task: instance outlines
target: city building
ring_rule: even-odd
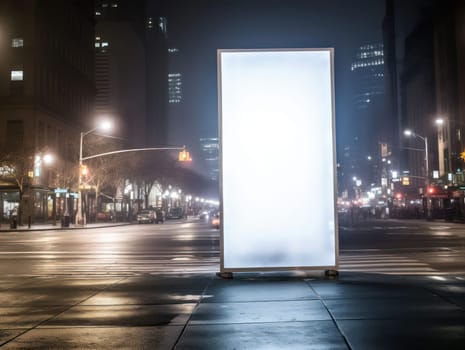
[[[353,122],[347,132],[351,136],[344,143],[341,149],[338,168],[339,193],[343,193],[352,198],[357,197],[357,193],[367,191],[374,186],[381,186],[383,166],[387,163],[381,160],[387,156],[381,154],[381,145],[391,143],[388,131],[389,120],[384,110],[384,52],[382,43],[368,43],[358,47],[350,67],[353,94],[352,99],[352,106],[348,109],[351,113]]]
[[[405,44],[405,52],[403,68],[401,74],[401,99],[402,125],[404,130],[410,130],[428,140],[428,154],[429,174],[426,173],[425,146],[423,139],[419,137],[407,137],[403,135],[403,142],[404,164],[412,177],[409,188],[411,193],[419,193],[418,188],[424,189],[425,180],[437,166],[437,132],[434,122],[436,110],[436,100],[435,95],[436,85],[434,75],[433,38],[433,22],[429,20],[421,21],[406,39]]]
[[[148,146],[167,145],[169,123],[168,122],[168,76],[168,58],[169,50],[167,38],[168,34],[167,29],[167,19],[164,17],[156,16],[157,12],[156,4],[148,1],[146,12],[147,15],[146,20],[145,43],[146,51],[146,88],[147,100],[146,129],[146,143]]]
[[[69,192],[76,189],[77,183],[72,171],[77,164],[79,137],[79,131],[88,126],[92,118],[95,89],[94,84],[94,42],[93,1],[27,1],[1,0],[0,5],[0,74],[0,159],[2,163],[0,175],[0,221],[8,220],[12,211],[16,210],[24,222],[46,221],[53,215],[72,209],[72,201],[66,201],[64,197],[72,197]],[[53,154],[55,161],[49,168],[45,166],[45,158]],[[67,194],[60,194],[59,188],[64,190]]]
[[[464,161],[461,157],[461,153],[465,151],[465,70],[464,66],[465,58],[465,43],[464,39],[465,27],[465,4],[461,1],[447,1],[435,4],[434,53],[435,62],[434,67],[436,86],[435,94],[437,104],[435,118],[442,118],[443,122],[438,128],[438,148],[439,176],[445,178],[452,178],[455,183],[465,184],[464,170]]]
[[[217,137],[213,138],[200,138],[200,144],[207,171],[209,180],[215,182],[217,182],[219,178],[219,142]]]
[[[465,184],[464,171],[464,163],[461,154],[465,148],[463,137],[465,130],[465,72],[462,66],[465,59],[465,45],[463,39],[465,28],[465,5],[458,0],[439,1],[435,0],[418,2],[419,10],[407,2],[388,0],[386,4],[390,18],[385,20],[384,34],[389,43],[388,66],[397,68],[389,70],[389,81],[395,94],[390,98],[390,110],[397,110],[399,123],[399,131],[401,167],[411,177],[403,192],[423,196],[423,207],[433,211],[433,215],[443,215],[445,211],[452,208],[454,212],[465,212],[463,190],[459,189]],[[408,139],[402,134],[405,129],[411,129],[418,137]],[[435,195],[439,187],[442,194]],[[448,192],[442,192],[446,186]],[[435,124],[440,119],[443,123]]]
[[[355,85],[354,100],[354,105],[358,110],[365,109],[378,98],[384,94],[384,58],[383,43],[377,44],[368,44],[360,46],[357,51],[355,60],[351,63],[351,70],[353,73],[353,80]]]
[[[95,2],[95,81],[96,91],[95,114],[99,116],[106,116],[112,119],[116,126],[115,132],[126,140],[127,144],[133,147],[145,147],[146,121],[146,71],[144,13],[142,3],[135,7],[132,1],[123,0],[113,1],[100,0]]]
[[[182,78],[182,74],[179,70],[179,66],[178,59],[179,61],[180,50],[176,48],[168,48],[169,58],[169,62],[168,85],[168,96],[170,104],[178,104],[182,102],[183,96]]]

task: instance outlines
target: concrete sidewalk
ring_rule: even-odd
[[[243,274],[231,280],[213,279],[203,293],[176,345],[175,349],[465,349],[465,279],[447,278],[438,279],[425,277],[408,279],[376,275],[344,275],[334,280],[316,276],[290,278],[283,275]]]
[[[130,225],[137,222],[130,223],[128,222],[119,222],[115,223],[109,222],[91,223],[84,225],[76,225],[71,223],[68,227],[62,227],[61,222],[57,222],[56,225],[50,224],[32,224],[30,228],[28,225],[17,225],[16,228],[10,228],[10,224],[0,224],[0,232],[12,232],[35,231],[60,230],[87,229],[108,227],[119,226]]]
[[[138,221],[126,222],[107,222],[89,223],[85,225],[79,225],[70,223],[68,227],[63,227],[60,221],[57,221],[55,225],[47,223],[48,224],[32,224],[30,228],[27,224],[21,225],[17,225],[15,229],[10,228],[10,224],[5,224],[7,223],[0,224],[0,232],[12,232],[35,231],[58,230],[89,229],[98,228],[102,228],[120,226],[125,226],[129,225],[138,224]],[[189,217],[186,219],[181,219],[165,220],[164,224],[196,221],[200,220],[196,217]]]
[[[3,277],[0,282],[0,348],[10,349],[250,349],[465,349],[465,277],[396,277],[384,275],[343,274],[339,278],[329,279],[317,273],[236,273],[233,280],[221,279],[212,274],[196,274],[80,277],[30,278],[26,281]],[[7,298],[15,293],[27,294],[14,300]]]

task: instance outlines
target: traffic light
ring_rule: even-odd
[[[460,153],[460,158],[463,158],[461,159],[465,161],[465,151],[464,151]]]
[[[88,175],[88,166],[86,165],[81,165],[80,167],[81,175],[85,176]]]
[[[192,161],[192,157],[191,159],[189,152],[185,150],[183,150],[179,152],[179,155],[178,160],[181,162],[187,162]]]
[[[403,187],[404,186],[409,186],[410,184],[410,180],[408,176],[403,176],[401,179]]]

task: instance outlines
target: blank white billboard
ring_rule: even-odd
[[[335,210],[335,176],[333,74],[333,49],[309,49],[289,50],[218,50],[219,106],[221,169],[221,268],[222,272],[258,270],[321,268],[336,268],[338,256],[337,230]]]

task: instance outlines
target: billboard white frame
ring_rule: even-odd
[[[334,76],[334,50],[331,48],[313,49],[266,49],[240,50],[222,49],[217,51],[218,73],[218,103],[220,154],[220,192],[221,228],[220,247],[221,251],[220,262],[220,272],[225,273],[247,271],[307,270],[337,270],[339,263],[339,246],[336,201],[337,197],[335,139]],[[306,87],[310,86],[313,92],[316,85],[318,89],[317,95],[323,90],[323,94],[329,94],[329,96],[323,96],[325,113],[328,118],[323,120],[325,128],[329,126],[330,135],[326,135],[322,145],[318,144],[318,149],[309,149],[307,140],[313,135],[319,137],[320,130],[309,130],[309,121],[316,121],[317,127],[321,121],[316,119],[312,113],[308,113],[308,108],[302,110],[295,113],[286,114],[286,125],[290,125],[294,122],[302,122],[307,127],[302,129],[309,134],[298,133],[301,137],[283,134],[279,140],[280,146],[273,150],[283,150],[278,154],[282,157],[287,154],[296,153],[301,155],[302,165],[288,170],[296,175],[301,169],[303,174],[310,174],[308,169],[312,168],[318,173],[323,167],[329,176],[329,184],[325,187],[329,192],[325,198],[317,198],[317,200],[325,202],[321,210],[327,209],[328,213],[322,213],[325,227],[321,231],[322,223],[318,225],[319,236],[315,238],[310,236],[314,233],[308,231],[316,228],[310,222],[311,220],[304,221],[302,227],[297,226],[297,233],[291,240],[290,245],[298,248],[298,255],[303,257],[294,260],[294,254],[287,254],[287,260],[298,263],[289,264],[277,258],[276,263],[263,263],[267,258],[262,249],[273,237],[263,235],[262,228],[257,228],[258,242],[260,246],[250,247],[244,246],[240,247],[234,243],[235,236],[229,226],[236,226],[236,233],[238,232],[237,227],[245,227],[234,223],[236,218],[227,216],[235,213],[245,221],[253,224],[253,217],[251,221],[239,212],[241,204],[230,198],[241,192],[241,187],[230,181],[232,177],[237,177],[237,173],[233,174],[228,169],[237,168],[238,173],[241,173],[240,169],[246,172],[250,170],[242,167],[251,165],[249,157],[249,163],[242,163],[241,157],[248,151],[242,148],[242,156],[227,158],[232,154],[231,150],[240,144],[242,131],[226,135],[232,129],[235,124],[245,122],[241,119],[233,120],[239,114],[226,112],[222,109],[228,108],[232,105],[237,104],[234,99],[229,99],[231,91],[228,86],[225,90],[224,83],[231,83],[239,89],[247,89],[250,84],[254,88],[254,79],[264,79],[267,85],[270,77],[270,71],[261,68],[260,54],[265,54],[264,59],[275,53],[279,57],[288,55],[298,57],[296,71],[293,71],[293,63],[284,66],[284,74],[288,68],[294,74],[297,79],[288,80],[284,78],[284,90],[277,91],[277,95],[265,97],[272,100],[281,98],[284,91],[289,88],[296,93],[295,86],[286,86],[290,82],[298,84],[302,79],[304,88],[300,93],[306,94]],[[254,120],[256,114],[248,114],[247,127],[257,139],[256,146],[261,144],[260,138],[265,138],[264,144],[270,144],[270,138],[266,139],[269,132],[263,124],[263,120]],[[247,56],[255,55],[255,63],[260,63],[251,69],[247,68],[241,71],[241,67],[233,64],[234,68],[232,72],[227,73],[223,72],[224,66],[228,64],[227,57],[234,57],[235,54],[243,55],[247,62]],[[289,221],[295,218],[280,217],[280,206],[276,204],[276,212],[269,212],[269,218],[278,228],[286,232]],[[249,255],[261,255],[261,263],[236,263],[230,263],[236,258],[229,258],[236,253],[240,255],[243,250],[249,250]],[[312,76],[313,72],[317,72],[313,66],[312,57],[323,58],[325,70],[322,74],[329,74],[325,76],[323,84],[307,83],[316,77],[321,79],[321,73]],[[315,206],[308,201],[303,201],[309,206],[304,208],[298,208],[301,213],[308,211],[309,215],[317,215],[322,214],[315,210]],[[302,181],[307,194],[314,189],[319,188],[320,184],[312,183],[312,175],[307,181]],[[250,153],[255,154],[258,162],[266,149],[259,148],[249,149]],[[328,256],[322,257],[320,262],[319,252],[314,250],[323,245]],[[308,53],[309,67],[303,67],[304,71],[301,75],[298,66],[304,62]],[[280,76],[282,69],[276,70],[278,77],[271,79],[271,85],[276,83],[280,84]],[[276,246],[270,249],[270,261],[277,255]],[[255,97],[248,98],[243,95],[241,97],[247,99],[250,107]],[[312,239],[316,239],[316,248],[309,245]],[[257,102],[263,103],[263,96],[257,97]],[[319,153],[326,154],[326,158],[315,156]],[[281,179],[274,179],[276,185],[280,185]],[[270,226],[264,225],[266,229],[276,232]],[[308,248],[308,252],[301,249],[306,244]],[[313,99],[314,104],[318,106],[319,100]],[[272,173],[266,173],[266,177],[273,177]],[[284,107],[296,107],[292,104],[287,106],[284,102]],[[294,114],[298,116],[296,121],[292,119]],[[237,136],[236,144],[230,144]],[[280,237],[274,243],[280,245]],[[251,140],[250,132],[246,139]],[[296,225],[291,225],[294,229],[296,232]],[[249,232],[246,238],[252,237]],[[311,158],[319,158],[316,162]],[[316,258],[308,256],[312,253]],[[257,206],[251,208],[263,209]],[[249,183],[245,187],[250,189]],[[250,201],[244,197],[243,201]],[[263,174],[258,181],[264,178]],[[257,78],[253,75],[257,72]],[[266,91],[266,85],[262,85]],[[250,181],[254,181],[253,175]],[[248,215],[254,216],[253,212]],[[281,200],[277,198],[276,203]],[[262,105],[256,108],[261,109]],[[328,241],[330,246],[328,251]],[[256,170],[259,168],[254,165]],[[223,99],[227,100],[226,104]],[[267,178],[269,184],[270,179]]]

